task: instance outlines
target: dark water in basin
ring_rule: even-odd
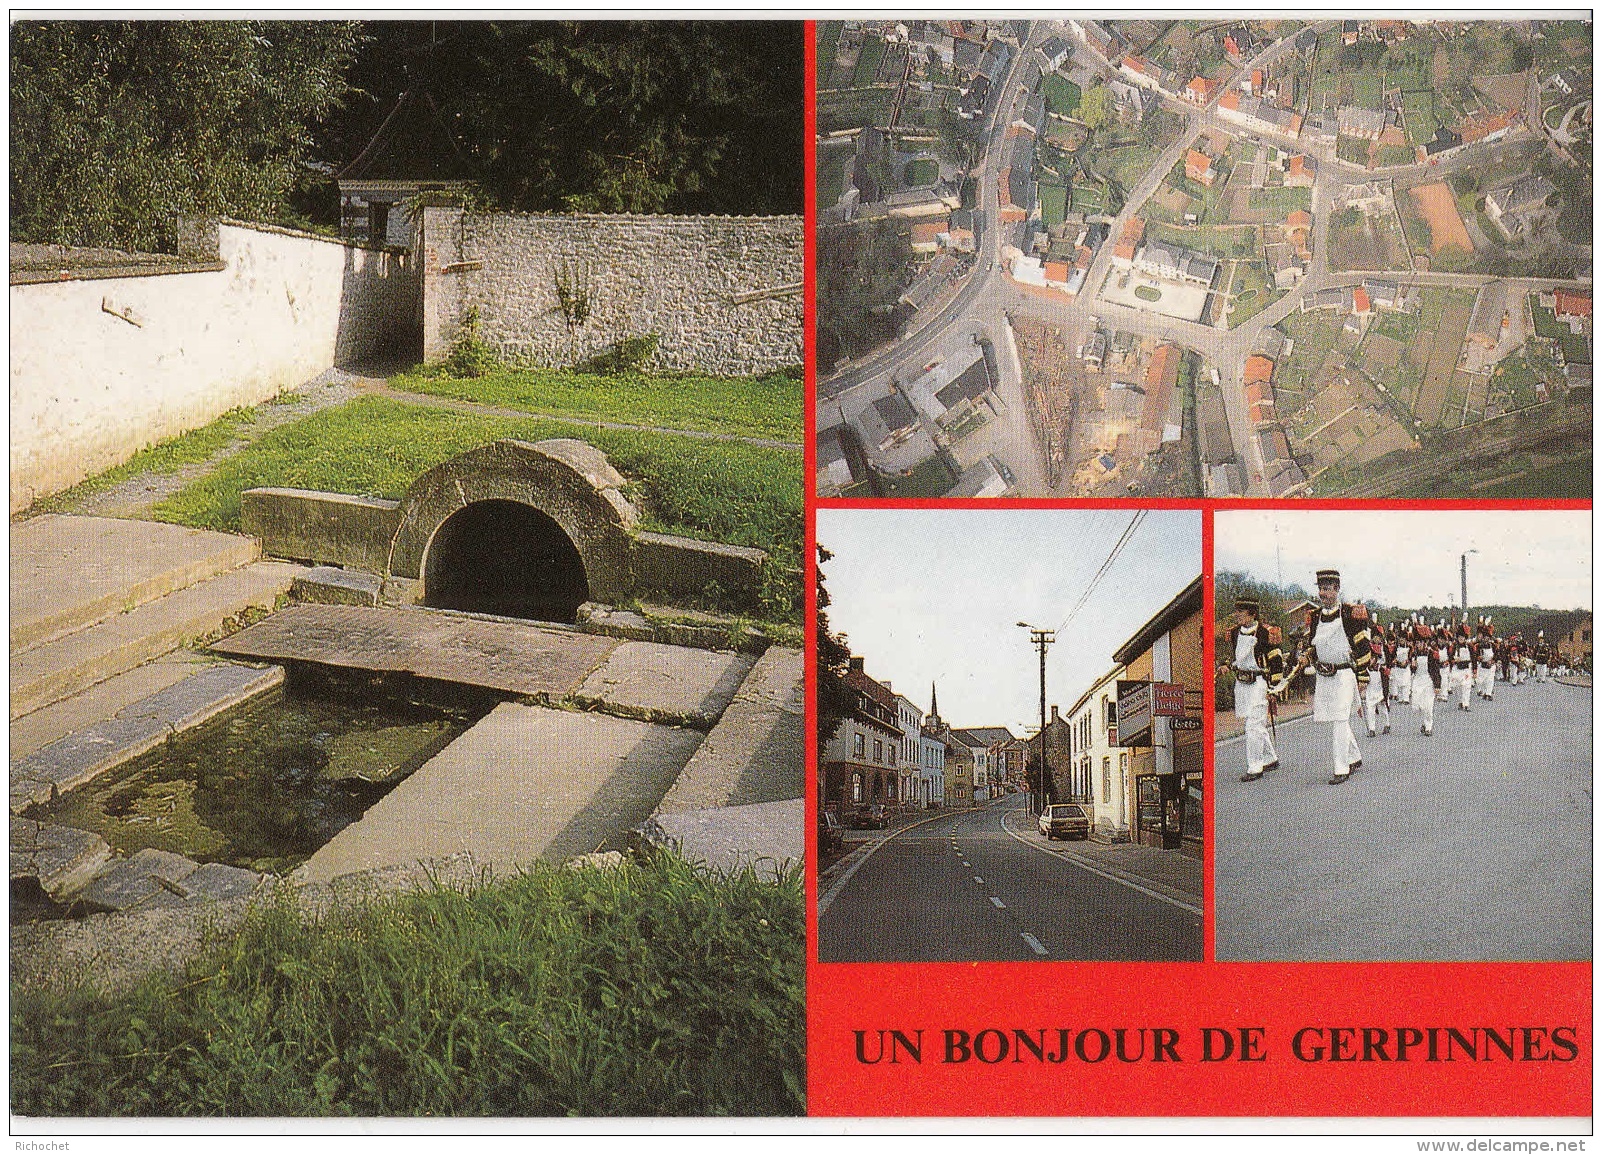
[[[175,852],[200,862],[220,862],[259,871],[283,872],[297,866],[485,714],[494,701],[474,695],[427,702],[333,681],[313,673],[296,673],[283,691],[246,705],[30,812],[29,817],[100,834],[118,852],[129,855],[148,847]]]

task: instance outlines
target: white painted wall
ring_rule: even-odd
[[[217,244],[224,270],[10,286],[11,434],[10,506],[12,513],[127,459],[143,447],[201,426],[232,408],[261,402],[340,363],[368,357],[418,339],[418,285],[404,257],[286,230],[223,223]]]

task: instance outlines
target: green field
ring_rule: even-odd
[[[1100,184],[1076,183],[1073,188],[1071,201],[1072,211],[1083,213],[1100,213],[1108,210],[1108,200],[1106,187]]]
[[[836,48],[844,23],[839,21],[820,21],[816,27],[816,85],[818,89],[828,88],[829,75],[833,66]]]
[[[1063,185],[1042,183],[1039,187],[1040,206],[1042,223],[1049,229],[1055,228],[1063,223],[1066,207],[1068,190]]]
[[[845,185],[847,171],[854,158],[854,150],[848,146],[819,147],[817,154],[816,193],[817,208],[820,213],[835,205]]]
[[[888,86],[874,88],[844,90],[817,94],[817,127],[819,132],[830,132],[872,125],[883,125],[887,123],[894,106],[895,88]]]
[[[1283,217],[1294,211],[1301,210],[1310,212],[1312,207],[1312,192],[1311,188],[1291,187],[1252,189],[1249,200],[1250,209],[1272,211],[1277,215]]]
[[[1048,112],[1052,114],[1066,117],[1072,116],[1078,107],[1082,91],[1078,86],[1060,75],[1054,73],[1045,77],[1042,84],[1041,91],[1044,96]]]
[[[852,79],[853,87],[860,87],[876,82],[878,69],[886,54],[886,43],[876,37],[867,37],[862,45]]]
[[[1414,145],[1424,144],[1433,138],[1439,125],[1439,120],[1434,111],[1434,93],[1430,90],[1403,92],[1403,118],[1409,141]]]
[[[914,188],[933,185],[939,176],[939,164],[935,159],[925,157],[908,162],[902,173],[903,184],[907,187]]]
[[[1593,457],[1588,453],[1581,458],[1533,470],[1515,479],[1472,491],[1474,497],[1497,498],[1591,498]]]
[[[934,498],[944,496],[957,481],[960,474],[951,464],[946,454],[940,451],[917,465],[905,476],[878,475],[882,496],[889,498]]]

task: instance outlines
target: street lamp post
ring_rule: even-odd
[[[1460,567],[1462,610],[1466,615],[1469,606],[1467,590],[1466,567],[1466,561],[1468,554],[1477,553],[1477,549],[1470,548],[1460,556]]]
[[[1038,647],[1040,656],[1040,759],[1039,768],[1040,792],[1039,807],[1032,812],[1038,814],[1043,813],[1047,804],[1047,787],[1048,777],[1046,735],[1046,686],[1045,675],[1047,647],[1055,641],[1055,631],[1040,629],[1020,620],[1017,625],[1030,631],[1032,644]]]

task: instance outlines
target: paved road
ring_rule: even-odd
[[[1393,733],[1370,739],[1361,723],[1354,727],[1365,763],[1343,786],[1329,786],[1329,726],[1309,719],[1280,725],[1277,738],[1282,767],[1254,784],[1239,782],[1244,757],[1239,737],[1218,744],[1215,798],[1216,957],[1222,960],[1575,960],[1591,958],[1592,700],[1589,689],[1533,682],[1517,687],[1498,684],[1493,703],[1478,701],[1466,716],[1452,704],[1437,703],[1434,735],[1425,738],[1410,707],[1394,707]]]
[[[1034,830],[1021,795],[989,807],[945,815],[895,834],[871,853],[845,883],[820,919],[820,959],[827,961],[1200,960],[1202,944],[1201,917],[1185,907],[1101,875],[1043,848],[1047,845]]]

